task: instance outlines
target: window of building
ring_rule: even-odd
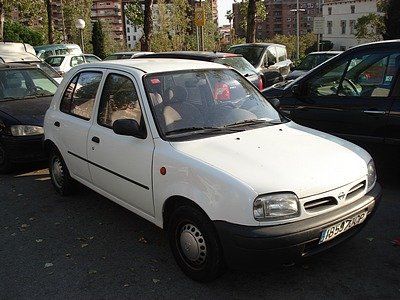
[[[350,34],[353,34],[351,35],[355,34],[355,27],[356,21],[354,20],[350,20]]]
[[[347,24],[346,20],[342,20],[341,23],[341,33],[342,35],[346,34],[346,28]]]
[[[355,12],[355,5],[352,5],[351,8],[351,13],[354,14]]]
[[[131,39],[131,38],[128,34],[127,39],[129,42]]]
[[[332,7],[328,7],[328,15],[332,15]]]
[[[127,33],[130,33],[130,27],[127,27]]]
[[[332,21],[328,21],[327,24],[328,34],[332,34],[332,29],[333,25],[332,27]]]

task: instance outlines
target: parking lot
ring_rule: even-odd
[[[57,195],[53,189],[45,165],[37,165],[19,170],[10,175],[0,177],[1,226],[0,231],[0,298],[41,298],[45,297],[70,298],[155,298],[306,298],[400,298],[400,247],[393,245],[392,241],[400,237],[400,203],[399,196],[400,164],[397,152],[389,155],[384,152],[375,154],[380,180],[384,188],[382,203],[375,216],[361,233],[341,246],[298,265],[267,268],[264,273],[230,271],[211,284],[202,284],[191,281],[177,268],[163,232],[150,223],[99,195],[83,187],[75,196],[64,198]]]

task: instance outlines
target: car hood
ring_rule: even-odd
[[[172,146],[179,151],[194,158],[202,161],[238,179],[252,188],[256,193],[261,194],[284,191],[293,192],[300,198],[311,196],[332,190],[353,182],[367,175],[367,164],[371,158],[365,150],[351,143],[327,134],[295,124],[291,122],[289,123],[196,140],[181,142],[171,142]]]
[[[19,122],[21,124],[26,125],[30,125],[43,126],[44,118],[46,112],[50,105],[52,97],[43,97],[30,99],[7,101],[5,102],[0,102],[0,111],[8,115]]]

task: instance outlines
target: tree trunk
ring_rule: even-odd
[[[249,43],[253,43],[255,42],[256,28],[256,4],[257,0],[249,0],[248,3],[247,23],[247,27],[246,42]]]
[[[4,41],[4,5],[3,1],[0,1],[0,41]]]
[[[400,1],[398,0],[390,0],[387,6],[387,12],[385,18],[385,28],[386,30],[384,34],[384,39],[386,40],[399,39],[400,37]]]
[[[54,42],[54,32],[53,21],[51,5],[51,0],[46,0],[46,6],[48,21],[48,42],[49,44],[53,44]]]
[[[152,14],[153,0],[145,0],[144,21],[144,35],[141,42],[141,51],[151,51],[151,40],[153,25]]]

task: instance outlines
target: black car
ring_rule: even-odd
[[[279,84],[263,91],[264,96],[268,98],[278,98],[280,102],[280,108],[288,117],[300,124],[346,138],[357,143],[372,143],[370,142],[400,145],[400,40],[395,40],[362,45],[352,48],[317,67],[304,76],[292,82]]]
[[[213,62],[229,66],[235,69],[240,73],[247,78],[247,80],[253,83],[258,89],[263,90],[263,81],[261,75],[255,69],[242,55],[230,53],[214,52],[185,51],[175,51],[173,52],[167,52],[148,54],[143,54],[134,58],[165,58],[182,59],[186,59],[206,61]]]
[[[36,66],[24,64],[0,64],[0,173],[7,173],[13,170],[14,166],[18,163],[38,161],[43,160],[45,156],[42,150],[43,128],[44,115],[50,104],[52,97],[56,91],[57,87],[57,83]]]

